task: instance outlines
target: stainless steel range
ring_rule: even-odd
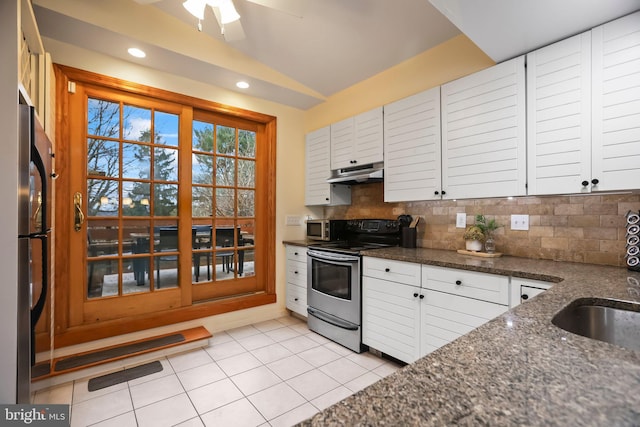
[[[346,220],[343,234],[336,236],[338,240],[313,244],[308,247],[307,268],[308,282],[308,326],[312,330],[358,353],[366,349],[361,342],[361,279],[362,275],[361,262],[361,251],[399,245],[400,238],[400,224],[396,220],[373,219]]]

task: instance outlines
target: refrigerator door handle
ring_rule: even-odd
[[[34,165],[40,178],[41,194],[37,194],[37,207],[31,215],[34,223],[38,226],[38,230],[36,232],[47,233],[48,215],[48,208],[46,205],[48,198],[48,194],[49,190],[48,185],[47,171],[43,160],[36,146],[32,144],[31,149],[31,161]]]
[[[31,237],[41,241],[42,285],[41,293],[38,300],[31,311],[31,325],[33,331],[43,311],[46,302],[47,294],[47,290],[49,282],[48,271],[48,238],[47,234],[38,234]]]

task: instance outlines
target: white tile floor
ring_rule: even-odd
[[[308,330],[305,323],[294,317],[285,317],[215,334],[208,347],[160,359],[164,368],[161,372],[94,392],[87,391],[88,378],[37,392],[33,403],[58,403],[71,404],[71,427],[88,426],[184,426],[290,426],[309,417],[398,369],[397,365],[368,353],[356,354]]]

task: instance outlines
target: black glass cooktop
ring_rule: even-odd
[[[394,246],[393,244],[375,243],[368,242],[350,241],[332,241],[328,242],[322,242],[314,243],[309,245],[310,248],[338,251],[349,252],[358,252],[364,250],[383,248],[387,247]]]
[[[345,220],[346,224],[343,231],[337,236],[335,240],[310,244],[309,247],[318,250],[356,254],[360,251],[395,246],[399,245],[400,227],[398,221],[394,220],[376,219],[355,219],[353,220]]]

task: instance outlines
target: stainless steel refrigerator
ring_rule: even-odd
[[[45,308],[49,286],[49,265],[51,222],[50,208],[51,204],[52,149],[50,141],[35,116],[34,108],[26,105],[19,105],[19,160],[18,241],[18,311],[17,328],[18,344],[16,385],[17,389],[17,403],[29,403],[30,397],[31,368],[35,363],[35,327]]]

